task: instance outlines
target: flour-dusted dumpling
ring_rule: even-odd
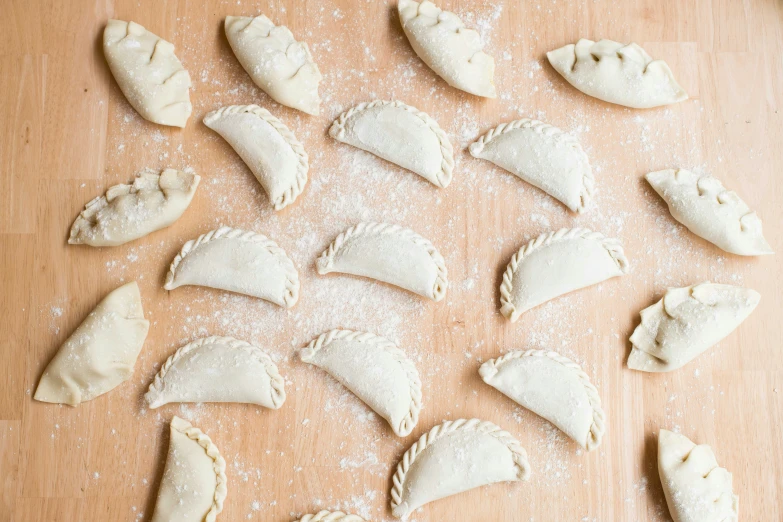
[[[398,464],[391,491],[391,504],[393,515],[398,518],[406,517],[424,504],[478,487],[500,482],[525,480],[529,479],[530,469],[526,452],[514,437],[493,423],[476,419],[461,419],[447,422],[433,428],[410,447]]]
[[[470,154],[477,158],[486,159],[512,173],[562,202],[572,211],[581,212],[592,198],[594,179],[588,158],[578,141],[574,137],[551,125],[536,120],[522,119],[508,123],[504,123],[491,130],[470,146]]]
[[[708,283],[703,283],[683,288],[670,288],[659,302],[641,311],[641,322],[631,336],[632,350],[628,360],[628,368],[650,372],[665,372],[680,368],[726,337],[742,323],[758,305],[760,296],[756,291],[736,286]]]
[[[633,108],[650,108],[680,102],[687,99],[688,95],[676,81],[668,65],[662,60],[655,60],[638,45],[633,43],[627,45],[609,40],[595,42],[581,38],[575,45],[571,44],[547,53],[547,58],[555,70],[559,73],[572,85],[584,93],[605,101]]]
[[[706,174],[700,175],[684,169],[670,169],[648,173],[645,178],[667,204],[672,216],[695,234],[709,241],[725,251],[739,255],[754,256],[774,253],[763,235],[761,220],[735,192],[727,190],[718,179]]]
[[[187,242],[172,262],[164,286],[167,291],[186,285],[204,286],[257,297],[287,308],[292,307],[298,300],[300,283],[297,270],[283,249],[273,241],[260,234],[222,226]]]
[[[228,337],[214,336],[197,340],[178,349],[164,364],[149,387],[145,399],[152,409],[174,402],[194,403],[207,402],[229,402],[255,404],[272,409],[279,409],[285,400],[284,380],[271,358],[259,348],[244,341]]]
[[[169,226],[179,219],[191,203],[201,178],[195,173],[166,169],[159,173],[149,170],[140,172],[131,184],[120,184],[110,187],[105,195],[97,197],[88,203],[74,222],[70,231],[69,244],[85,244],[96,247],[121,245],[145,236],[153,232]]]
[[[315,514],[307,514],[294,522],[366,522],[364,519],[356,515],[344,513],[340,511],[332,511],[323,510]]]
[[[516,321],[522,313],[549,300],[564,294],[596,284],[611,278],[623,275],[628,269],[628,263],[619,240],[582,228],[574,228],[545,233],[532,240],[513,255],[504,274],[500,288],[501,300],[501,313],[512,322]]]
[[[318,86],[322,77],[306,43],[296,41],[290,30],[284,26],[277,26],[265,15],[254,17],[243,17],[227,16],[225,22],[225,32],[231,48],[242,66],[256,84],[278,103],[314,115],[320,114],[320,99],[318,93]]]
[[[415,52],[425,63],[451,86],[475,95],[491,98],[496,98],[496,91],[493,79],[495,65],[492,57],[483,52],[483,45],[480,35],[474,30],[466,28],[461,19],[454,13],[442,10],[430,1],[417,2],[410,0],[398,0],[398,10],[402,27]]]
[[[170,425],[170,436],[168,453],[164,472],[151,522],[214,522],[218,514],[222,511],[227,492],[226,462],[215,445],[207,435],[181,418],[174,416]]]
[[[446,134],[431,117],[415,108],[398,101],[374,101],[369,103],[362,103],[341,114],[332,124],[329,133],[334,139],[369,152],[423,177],[438,187],[445,188],[451,182],[454,164],[453,150]]]
[[[605,416],[597,390],[581,367],[572,361],[552,351],[530,350],[510,352],[497,359],[490,359],[481,365],[479,372],[483,380],[522,406],[549,421],[588,451],[595,449],[601,442],[605,429]]]
[[[275,209],[279,210],[292,203],[301,194],[307,181],[307,174],[309,169],[308,156],[302,145],[285,125],[266,110],[255,105],[227,106],[207,114],[203,121],[210,128],[222,136],[233,148],[253,173],[266,192]]]
[[[390,424],[395,434],[403,437],[409,435],[417,423],[421,406],[421,384],[418,372],[412,361],[390,341],[370,333],[347,330],[332,330],[313,340],[300,354],[302,361],[318,366],[326,371],[357,396]]]
[[[719,466],[712,450],[708,445],[697,445],[683,435],[660,429],[658,453],[658,467],[661,481],[671,516],[674,522],[737,522],[739,497],[733,493],[731,473]]]
[[[192,111],[192,106],[189,98],[190,76],[174,53],[174,46],[136,23],[112,19],[108,21],[103,37],[103,51],[110,69],[121,90],[133,108],[147,120],[159,124],[180,127],[184,127]]]
[[[350,274],[375,279],[410,291],[439,302],[445,295],[448,286],[447,275],[444,259],[435,248],[430,241],[410,230],[396,225],[369,222],[358,224],[341,233],[316,261],[316,267],[319,274],[334,272]]]
[[[144,317],[139,289],[135,281],[111,291],[95,308],[60,348],[45,370],[33,398],[43,402],[66,404],[76,406],[110,391],[131,377],[138,356],[148,333],[149,323]]]

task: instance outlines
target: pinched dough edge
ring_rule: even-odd
[[[339,511],[331,511],[323,510],[315,514],[308,514],[297,520],[296,522],[365,522],[365,520],[357,515],[349,514]]]

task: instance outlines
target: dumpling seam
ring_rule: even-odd
[[[324,510],[314,515],[310,514],[304,516],[295,522],[366,522],[362,518],[356,515],[346,513],[339,511],[332,512]]]

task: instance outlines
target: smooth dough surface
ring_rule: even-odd
[[[739,498],[732,491],[732,475],[724,468],[719,467],[712,449],[707,445],[697,445],[683,435],[660,429],[659,437],[658,464],[660,477],[670,514],[675,522],[736,522],[738,518],[738,510]]]
[[[184,127],[192,111],[192,106],[189,98],[190,76],[174,53],[174,46],[136,23],[112,19],[108,21],[103,37],[103,51],[110,69],[121,90],[133,108],[147,120],[159,124],[180,127]]]
[[[352,392],[389,423],[397,436],[408,436],[417,424],[421,405],[421,384],[418,372],[412,361],[390,341],[370,333],[347,330],[332,330],[313,340],[300,354],[302,361],[321,367]]]
[[[578,141],[572,136],[553,126],[537,120],[524,119],[502,124],[491,130],[470,146],[470,154],[475,157],[488,160],[547,193],[564,204],[572,211],[582,212],[592,197],[594,185],[594,178],[588,158]]]
[[[105,195],[97,197],[88,203],[72,225],[68,244],[84,244],[96,247],[111,246],[118,246],[145,236],[153,232],[169,226],[179,219],[191,203],[201,178],[193,173],[179,171],[172,169],[166,169],[158,173],[148,170],[140,172],[131,184],[121,184],[110,187]]]
[[[365,522],[365,519],[353,514],[349,514],[339,511],[331,511],[323,510],[315,514],[308,514],[303,516],[294,522]]]
[[[377,101],[360,104],[341,114],[332,124],[329,133],[334,139],[366,151],[423,177],[438,187],[445,188],[451,181],[454,167],[453,150],[446,134],[431,117],[415,108],[398,101]]]
[[[316,267],[319,274],[334,272],[350,274],[374,279],[397,286],[439,302],[444,296],[448,287],[447,272],[443,258],[429,241],[412,231],[399,226],[382,223],[361,223],[340,234],[316,261]]]
[[[605,429],[605,417],[598,392],[585,372],[574,362],[554,352],[538,350],[510,352],[497,359],[488,360],[480,367],[479,372],[483,380],[522,406],[549,421],[588,451],[595,449],[601,442]]]
[[[633,43],[627,45],[609,40],[593,41],[581,38],[575,45],[571,44],[547,53],[547,58],[555,70],[559,73],[573,86],[584,93],[604,101],[634,108],[650,108],[680,102],[687,99],[688,95],[676,81],[668,65],[662,60],[655,60],[637,44]]]
[[[425,63],[451,86],[475,95],[491,98],[496,98],[496,89],[494,83],[494,59],[483,51],[483,45],[480,35],[474,30],[466,28],[461,19],[452,12],[442,10],[430,1],[417,2],[410,0],[398,0],[398,10],[402,27],[415,52]]]
[[[260,234],[223,226],[186,243],[171,264],[164,288],[170,290],[186,285],[198,285],[257,297],[287,308],[292,307],[298,300],[300,284],[297,270],[283,249],[273,241]]]
[[[318,86],[322,77],[306,43],[296,41],[291,31],[286,26],[277,26],[265,15],[253,17],[227,16],[225,20],[225,32],[230,45],[239,62],[255,83],[278,103],[314,115],[320,115],[320,99],[318,93]]]
[[[692,232],[730,253],[749,256],[772,254],[772,249],[763,236],[761,220],[735,192],[727,190],[719,180],[709,175],[700,175],[684,169],[671,169],[648,173],[646,179],[657,193],[665,200],[672,216]]]
[[[138,356],[148,333],[149,323],[144,317],[139,289],[136,282],[130,282],[112,291],[101,301],[60,348],[45,370],[35,392],[34,399],[43,402],[58,403],[76,406],[110,391],[131,377]]]
[[[632,350],[628,360],[628,368],[650,372],[666,372],[680,368],[723,339],[738,327],[751,313],[760,302],[760,295],[754,290],[724,284],[703,283],[687,287],[668,289],[662,299],[653,305],[641,311],[641,322],[631,336]]]
[[[170,436],[168,454],[151,522],[214,522],[218,514],[222,511],[227,492],[226,464],[218,449],[208,436],[181,418],[174,416],[170,425]]]
[[[285,402],[284,380],[271,358],[261,349],[246,342],[229,337],[214,336],[197,340],[178,349],[164,364],[150,386],[145,398],[150,408],[154,409],[172,402],[196,403],[207,402],[229,402],[255,404],[276,410]]]

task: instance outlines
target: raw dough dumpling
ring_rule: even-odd
[[[522,313],[551,299],[570,292],[587,287],[624,274],[628,269],[628,263],[619,240],[582,228],[574,228],[545,233],[532,240],[515,253],[507,267],[500,287],[501,301],[501,313],[512,322],[516,321]]]
[[[421,405],[421,384],[418,372],[412,361],[390,341],[370,333],[347,330],[332,330],[313,340],[300,354],[301,360],[325,370],[388,422],[397,436],[408,436],[417,424]]]
[[[329,512],[329,511],[323,510],[314,515],[312,514],[305,515],[300,519],[295,522],[365,522],[365,520],[357,515],[347,514],[340,511]]]
[[[418,2],[410,0],[398,0],[398,9],[402,27],[415,52],[425,63],[451,86],[475,95],[491,98],[496,98],[496,89],[493,81],[495,64],[492,57],[483,52],[483,45],[480,35],[475,30],[467,29],[461,19],[454,13],[442,10],[430,1]]]
[[[650,372],[666,372],[680,368],[723,339],[738,327],[751,313],[759,303],[760,295],[754,290],[723,284],[704,283],[682,288],[670,288],[659,302],[641,311],[641,323],[631,335],[632,350],[628,360],[628,368]]]
[[[230,45],[239,62],[255,83],[277,102],[312,115],[319,115],[320,99],[318,93],[318,86],[322,77],[306,43],[296,41],[290,30],[284,26],[277,26],[265,15],[254,17],[243,17],[227,16],[225,22],[225,32]]]
[[[259,348],[246,342],[229,337],[214,336],[197,340],[178,349],[164,364],[150,386],[145,398],[151,410],[172,402],[196,403],[207,402],[227,402],[256,404],[272,409],[279,409],[285,400],[284,380],[271,358]]]
[[[266,110],[255,105],[227,106],[207,114],[203,121],[210,128],[222,136],[233,148],[253,173],[266,192],[275,209],[279,210],[292,203],[301,194],[307,181],[307,174],[309,169],[308,156],[302,145],[285,125]]]
[[[712,450],[708,445],[697,445],[684,436],[667,430],[660,430],[659,437],[658,460],[659,474],[671,516],[674,522],[737,522],[739,497],[733,493],[731,473],[719,466]]]
[[[475,157],[488,160],[538,188],[565,204],[571,211],[582,212],[592,197],[594,179],[588,157],[577,140],[572,136],[553,126],[536,120],[522,119],[508,123],[504,123],[491,130],[470,146],[470,154]]]
[[[159,174],[147,169],[136,176],[132,184],[119,184],[108,189],[105,195],[97,197],[88,203],[74,222],[70,231],[69,244],[85,244],[96,247],[121,245],[145,236],[150,233],[169,226],[181,217],[190,204],[200,181],[200,177],[196,174],[169,169],[165,169]]]
[[[44,402],[65,404],[76,406],[110,391],[131,377],[138,356],[148,333],[149,323],[144,317],[139,289],[136,282],[130,282],[112,291],[102,300],[60,348],[44,372],[35,392],[34,399]]]
[[[391,504],[393,515],[398,518],[406,517],[424,504],[478,487],[500,482],[525,480],[529,479],[530,469],[526,452],[514,437],[493,423],[476,419],[461,419],[447,422],[433,428],[410,447],[398,464],[391,492]]]
[[[284,250],[273,241],[260,234],[223,226],[186,243],[171,264],[164,288],[170,290],[186,285],[204,286],[254,296],[287,308],[292,307],[298,300],[300,286],[298,272]]]
[[[601,442],[605,429],[605,416],[598,391],[580,366],[563,356],[551,351],[530,350],[510,352],[499,358],[489,360],[481,365],[479,372],[483,380],[522,406],[549,421],[588,451],[595,449]]]
[[[774,253],[763,235],[761,220],[735,192],[726,190],[719,180],[709,175],[700,175],[684,169],[670,169],[648,173],[645,178],[667,204],[671,215],[695,234],[709,241],[725,251],[739,255],[754,256]]]
[[[317,270],[320,275],[335,272],[350,274],[374,279],[399,287],[439,302],[444,297],[448,286],[447,275],[444,259],[429,241],[411,230],[395,225],[368,222],[358,224],[341,233],[316,261]]]
[[[144,118],[152,122],[164,125],[184,127],[192,111],[192,106],[189,98],[190,76],[174,53],[174,46],[136,23],[112,19],[108,22],[103,35],[103,45],[104,53],[110,69],[121,90],[131,105]]]
[[[374,101],[369,103],[362,103],[341,114],[333,123],[329,131],[330,136],[339,141],[364,150],[417,174],[439,187],[444,188],[451,182],[454,164],[453,150],[446,134],[429,115],[399,101]]]
[[[222,511],[227,492],[226,462],[215,445],[207,435],[181,418],[174,416],[171,422],[169,448],[164,472],[151,522],[214,522],[218,514]]]
[[[595,42],[581,38],[575,45],[571,44],[547,53],[547,58],[555,70],[559,73],[573,86],[584,93],[604,101],[634,108],[650,108],[680,102],[687,99],[688,95],[676,81],[668,65],[662,60],[655,60],[638,45],[634,43],[626,45],[609,40]]]

